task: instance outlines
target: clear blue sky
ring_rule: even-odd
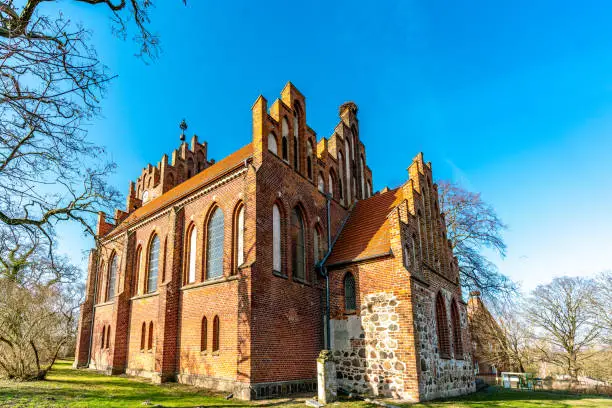
[[[508,258],[498,262],[500,270],[530,289],[559,275],[586,275],[612,268],[612,47],[612,5],[606,1],[577,2],[537,1],[492,2],[488,1],[325,1],[291,2],[265,1],[189,1],[185,8],[180,0],[157,0],[150,27],[162,37],[162,54],[154,64],[146,65],[132,55],[138,50],[134,43],[113,38],[105,8],[61,3],[59,7],[68,15],[94,29],[93,41],[102,60],[119,76],[112,83],[102,105],[104,116],[91,121],[90,138],[106,147],[120,168],[110,181],[124,192],[148,162],[155,163],[178,145],[178,124],[184,116],[193,132],[209,142],[209,156],[218,160],[251,140],[251,105],[260,93],[272,102],[288,80],[292,81],[307,97],[307,121],[320,137],[329,136],[337,122],[337,107],[349,99],[358,103],[362,138],[367,148],[367,160],[374,173],[375,189],[404,183],[411,158],[421,150],[433,164],[435,178],[457,180],[492,204],[507,224]],[[74,228],[61,228],[63,250],[82,263],[81,251],[92,245]]]

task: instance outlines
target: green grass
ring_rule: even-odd
[[[153,385],[144,380],[132,378],[102,375],[88,370],[72,370],[70,361],[59,361],[50,373],[47,380],[38,382],[16,382],[0,381],[0,407],[34,407],[38,408],[59,407],[143,407],[145,401],[150,401],[150,406],[177,407],[248,407],[252,408],[265,407],[305,407],[303,398],[291,398],[265,401],[247,402],[236,400],[225,400],[223,395],[209,392],[198,388],[177,384]],[[438,401],[406,406],[417,408],[429,407],[436,408],[508,407],[533,408],[600,407],[612,407],[612,399],[563,393],[506,391],[495,388],[490,388],[486,391],[447,401]],[[379,407],[361,401],[331,403],[334,408],[360,408]],[[399,405],[395,401],[390,404]]]

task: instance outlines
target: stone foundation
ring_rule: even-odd
[[[350,316],[345,320],[332,320],[332,342],[333,356],[336,363],[338,386],[344,390],[370,395],[403,399],[411,399],[405,391],[403,376],[406,369],[406,364],[397,358],[398,342],[398,336],[401,324],[397,310],[398,301],[394,295],[381,292],[364,296],[359,316]]]

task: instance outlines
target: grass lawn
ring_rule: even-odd
[[[70,361],[60,361],[54,367],[45,382],[0,382],[0,407],[34,407],[38,408],[57,407],[140,407],[147,406],[180,407],[211,407],[216,406],[239,407],[306,407],[302,398],[248,402],[236,400],[225,400],[222,394],[214,394],[198,388],[176,384],[153,385],[143,380],[123,377],[112,377],[99,374],[86,370],[72,370]],[[434,408],[503,407],[555,408],[576,407],[612,407],[612,399],[590,396],[573,395],[565,393],[508,391],[490,387],[488,390],[450,401],[439,401],[405,406],[417,408],[430,407]],[[356,408],[379,407],[363,402],[338,402],[330,405],[337,408]]]

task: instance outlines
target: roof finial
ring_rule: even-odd
[[[183,118],[179,126],[181,130],[180,140],[183,142],[185,141],[185,131],[188,127],[187,123],[186,122]]]

